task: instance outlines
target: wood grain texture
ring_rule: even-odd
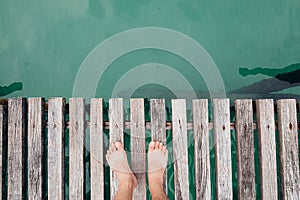
[[[233,199],[232,184],[232,171],[231,148],[230,122],[229,99],[213,99],[214,125],[214,130],[215,152],[216,176],[216,183],[217,195],[216,193],[218,199]]]
[[[189,187],[188,168],[189,170],[188,163],[188,155],[187,150],[188,152],[187,139],[187,129],[186,106],[186,101],[183,99],[172,99],[172,121],[173,143],[173,148],[174,170],[174,187],[175,199],[182,199],[184,200],[189,199]]]
[[[284,100],[277,100],[278,116],[278,127],[279,135],[280,157],[280,165],[281,199],[300,199],[300,188],[299,165],[299,161],[298,154],[299,150],[298,145],[298,135],[297,120],[296,101],[293,99],[288,99]]]
[[[3,149],[4,148],[3,141],[3,137],[5,133],[4,132],[4,125],[3,127],[4,121],[4,110],[3,105],[0,105],[0,174],[1,172],[0,179],[0,200],[4,199],[3,198],[3,179],[4,175],[3,170],[4,172],[3,164],[5,156]]]
[[[253,113],[252,102],[251,98],[246,100],[235,100],[235,112],[236,122],[235,126],[236,130],[237,165],[238,171],[238,199],[256,199],[255,186],[255,180],[254,157],[254,145],[253,122]]]
[[[273,99],[265,99],[263,100],[256,100],[256,105],[257,123],[259,146],[260,174],[261,198],[268,200],[278,199],[277,190],[277,182],[276,159],[276,152],[275,133],[274,110]]]
[[[48,101],[48,199],[54,199],[59,200],[64,199],[64,137],[65,119],[64,115],[65,109],[65,99],[61,98],[50,98]]]
[[[109,99],[109,116],[110,136],[110,144],[115,143],[113,142],[120,141],[124,146],[123,135],[124,126],[123,113],[123,99],[119,98],[111,98],[113,99]],[[115,175],[111,169],[110,174],[110,196],[111,200],[113,200],[115,196],[118,186],[118,182]]]
[[[151,123],[151,137],[153,141],[160,141],[164,144],[167,145],[166,142],[166,119],[165,100],[163,99],[151,99],[150,102]],[[164,183],[163,188],[166,193],[167,193],[167,170],[165,170],[164,177]]]
[[[3,164],[5,156],[3,149],[4,148],[3,141],[3,137],[5,133],[4,132],[4,125],[3,127],[4,121],[4,112],[3,105],[0,105],[0,174],[1,172],[0,179],[0,200],[4,199],[3,198],[3,179],[4,175],[3,171],[6,170],[2,167],[4,166]]]
[[[91,199],[93,200],[104,199],[104,179],[103,156],[103,99],[96,98],[91,99],[90,116],[90,158],[91,166],[90,164],[91,174]]]
[[[0,105],[0,174],[0,200],[7,198],[5,194],[7,193],[6,188],[4,188],[5,178],[6,170],[6,166],[7,160],[6,162],[7,144],[7,105]]]
[[[195,181],[196,199],[207,199],[207,200],[211,199],[211,190],[210,167],[210,150],[209,143],[208,120],[208,101],[203,99],[193,100],[193,121],[194,143],[194,152],[195,174]]]
[[[26,100],[23,98],[13,98],[8,100],[8,199],[12,199],[16,200],[21,199],[25,199],[25,189],[26,191],[25,184],[25,145],[26,121]]]
[[[75,200],[84,199],[85,195],[84,184],[84,156],[85,134],[85,102],[83,98],[69,98],[69,115],[70,119],[69,138],[69,192],[69,198]]]
[[[165,100],[163,99],[151,99],[150,102],[151,122],[151,132],[152,140],[156,141],[160,141],[164,143],[165,145],[166,141],[166,117],[165,104]]]
[[[28,180],[27,184],[28,190],[28,199],[42,199],[42,193],[43,179],[44,171],[43,173],[44,165],[44,129],[44,98],[29,98],[28,101]]]
[[[136,177],[138,182],[138,184],[134,191],[133,195],[133,199],[140,200],[146,200],[146,161],[145,138],[145,127],[144,104],[144,99],[130,99],[130,118],[131,126],[130,130],[131,142],[131,162],[132,170]]]

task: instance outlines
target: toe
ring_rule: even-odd
[[[163,146],[163,143],[159,143],[159,150],[162,150]]]
[[[122,143],[117,141],[116,143],[115,141],[115,146],[117,150],[119,150],[123,149]]]
[[[166,147],[167,146],[163,145],[162,150],[164,153],[165,154],[167,150],[166,151]]]
[[[161,144],[157,141],[156,143],[155,141],[155,150],[158,150],[159,148],[159,144]]]
[[[154,151],[155,146],[155,142],[153,141],[152,140],[149,144],[149,150],[150,152]]]
[[[116,147],[114,143],[112,143],[111,146],[111,150],[112,152],[116,151]]]

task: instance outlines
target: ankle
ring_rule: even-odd
[[[124,180],[119,182],[119,186],[117,187],[122,188],[129,190],[133,190],[135,186],[135,185],[133,180]]]
[[[149,188],[150,192],[153,190],[157,190],[157,188],[161,188],[162,190],[163,186],[163,181],[159,179],[150,179],[152,180],[148,180]]]

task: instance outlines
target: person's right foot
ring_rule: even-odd
[[[162,144],[164,143],[151,141],[149,145],[148,154],[148,178],[149,188],[151,191],[151,186],[155,184],[157,184],[162,187],[163,185],[163,179],[164,171],[165,171],[168,159],[168,152],[165,145]]]

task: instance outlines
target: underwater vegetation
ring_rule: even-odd
[[[22,90],[23,86],[24,85],[20,82],[15,82],[13,83],[8,86],[0,86],[0,97],[5,96],[12,93],[16,91],[18,91]]]

